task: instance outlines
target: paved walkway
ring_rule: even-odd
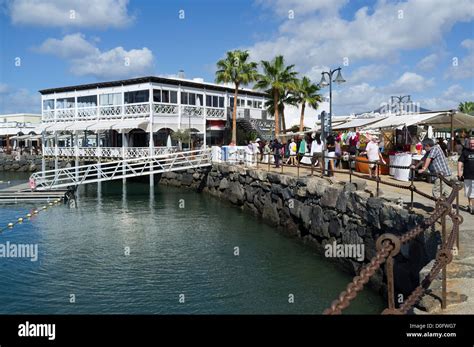
[[[461,214],[465,221],[460,226],[460,249],[458,255],[454,257],[453,262],[448,265],[448,283],[447,288],[448,294],[448,308],[443,311],[435,312],[442,314],[474,314],[474,215],[469,214],[466,210],[467,200],[464,196],[464,192],[461,191],[460,198]],[[403,189],[382,184],[380,184],[381,196],[397,200],[403,200],[405,206],[409,207],[411,199],[410,191]],[[434,209],[434,201],[414,193],[414,211],[423,214],[430,214]],[[433,185],[422,181],[416,181],[415,184],[418,189],[427,194],[431,195]],[[349,173],[336,173],[331,180],[336,181],[349,181]],[[393,183],[407,186],[411,183],[398,181],[389,176],[381,176],[382,180]],[[297,167],[283,167],[283,173],[296,176],[299,173]],[[367,186],[375,193],[376,189],[376,182],[369,180],[367,174],[366,177]],[[299,174],[302,177],[307,176],[311,173],[309,168],[300,167]],[[452,225],[447,217],[447,230],[449,232]],[[268,166],[264,165],[259,165],[259,169],[268,170]],[[278,169],[271,167],[270,171],[277,172],[281,172],[281,168]],[[314,174],[320,176],[319,172],[314,171]],[[353,177],[353,179],[364,179],[357,177]]]

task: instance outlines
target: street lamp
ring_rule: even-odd
[[[411,101],[411,97],[410,95],[406,95],[404,96],[391,96],[391,102],[392,106],[394,104],[394,100],[398,100],[399,110],[399,114],[400,116],[402,112],[401,105],[404,99],[406,98],[406,103],[410,102]]]
[[[346,81],[342,76],[341,71],[341,67],[338,68],[333,70],[331,70],[328,72],[325,71],[321,73],[322,75],[321,81],[320,81],[319,85],[320,87],[324,87],[329,86],[329,114],[328,131],[331,132],[332,130],[332,82],[337,82],[335,83],[340,84],[346,82]],[[337,76],[333,81],[333,76],[335,72],[337,72]],[[326,75],[328,76],[329,80],[326,79]]]

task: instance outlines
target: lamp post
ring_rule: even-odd
[[[401,106],[404,98],[405,99],[406,97],[406,103],[410,102],[411,100],[411,96],[409,95],[405,95],[403,96],[391,96],[391,102],[392,106],[394,104],[394,100],[398,101],[399,109],[399,115],[403,114],[402,113],[402,109]]]
[[[332,82],[337,82],[335,83],[340,84],[346,82],[342,76],[341,71],[341,67],[339,67],[339,68],[328,71],[330,72],[325,71],[321,72],[322,76],[320,83],[319,82],[320,87],[324,87],[329,86],[329,114],[328,131],[331,132],[332,130]],[[333,76],[335,72],[337,72],[337,76],[333,81]],[[329,80],[326,80],[326,75],[328,76]]]

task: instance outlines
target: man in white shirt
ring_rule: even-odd
[[[380,160],[385,165],[385,161],[382,156],[379,149],[378,143],[378,138],[374,136],[373,136],[370,141],[366,146],[365,154],[367,155],[369,161],[372,162],[377,162]],[[369,166],[369,177],[372,178],[372,176],[376,177],[376,173],[375,171],[376,167],[376,163],[370,163]]]

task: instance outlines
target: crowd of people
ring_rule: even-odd
[[[14,156],[23,155],[27,154],[30,155],[41,155],[41,150],[38,148],[34,146],[30,146],[26,147],[27,146],[23,146],[13,147],[15,148],[3,146],[1,147],[0,148],[0,153],[3,154],[10,154]]]

